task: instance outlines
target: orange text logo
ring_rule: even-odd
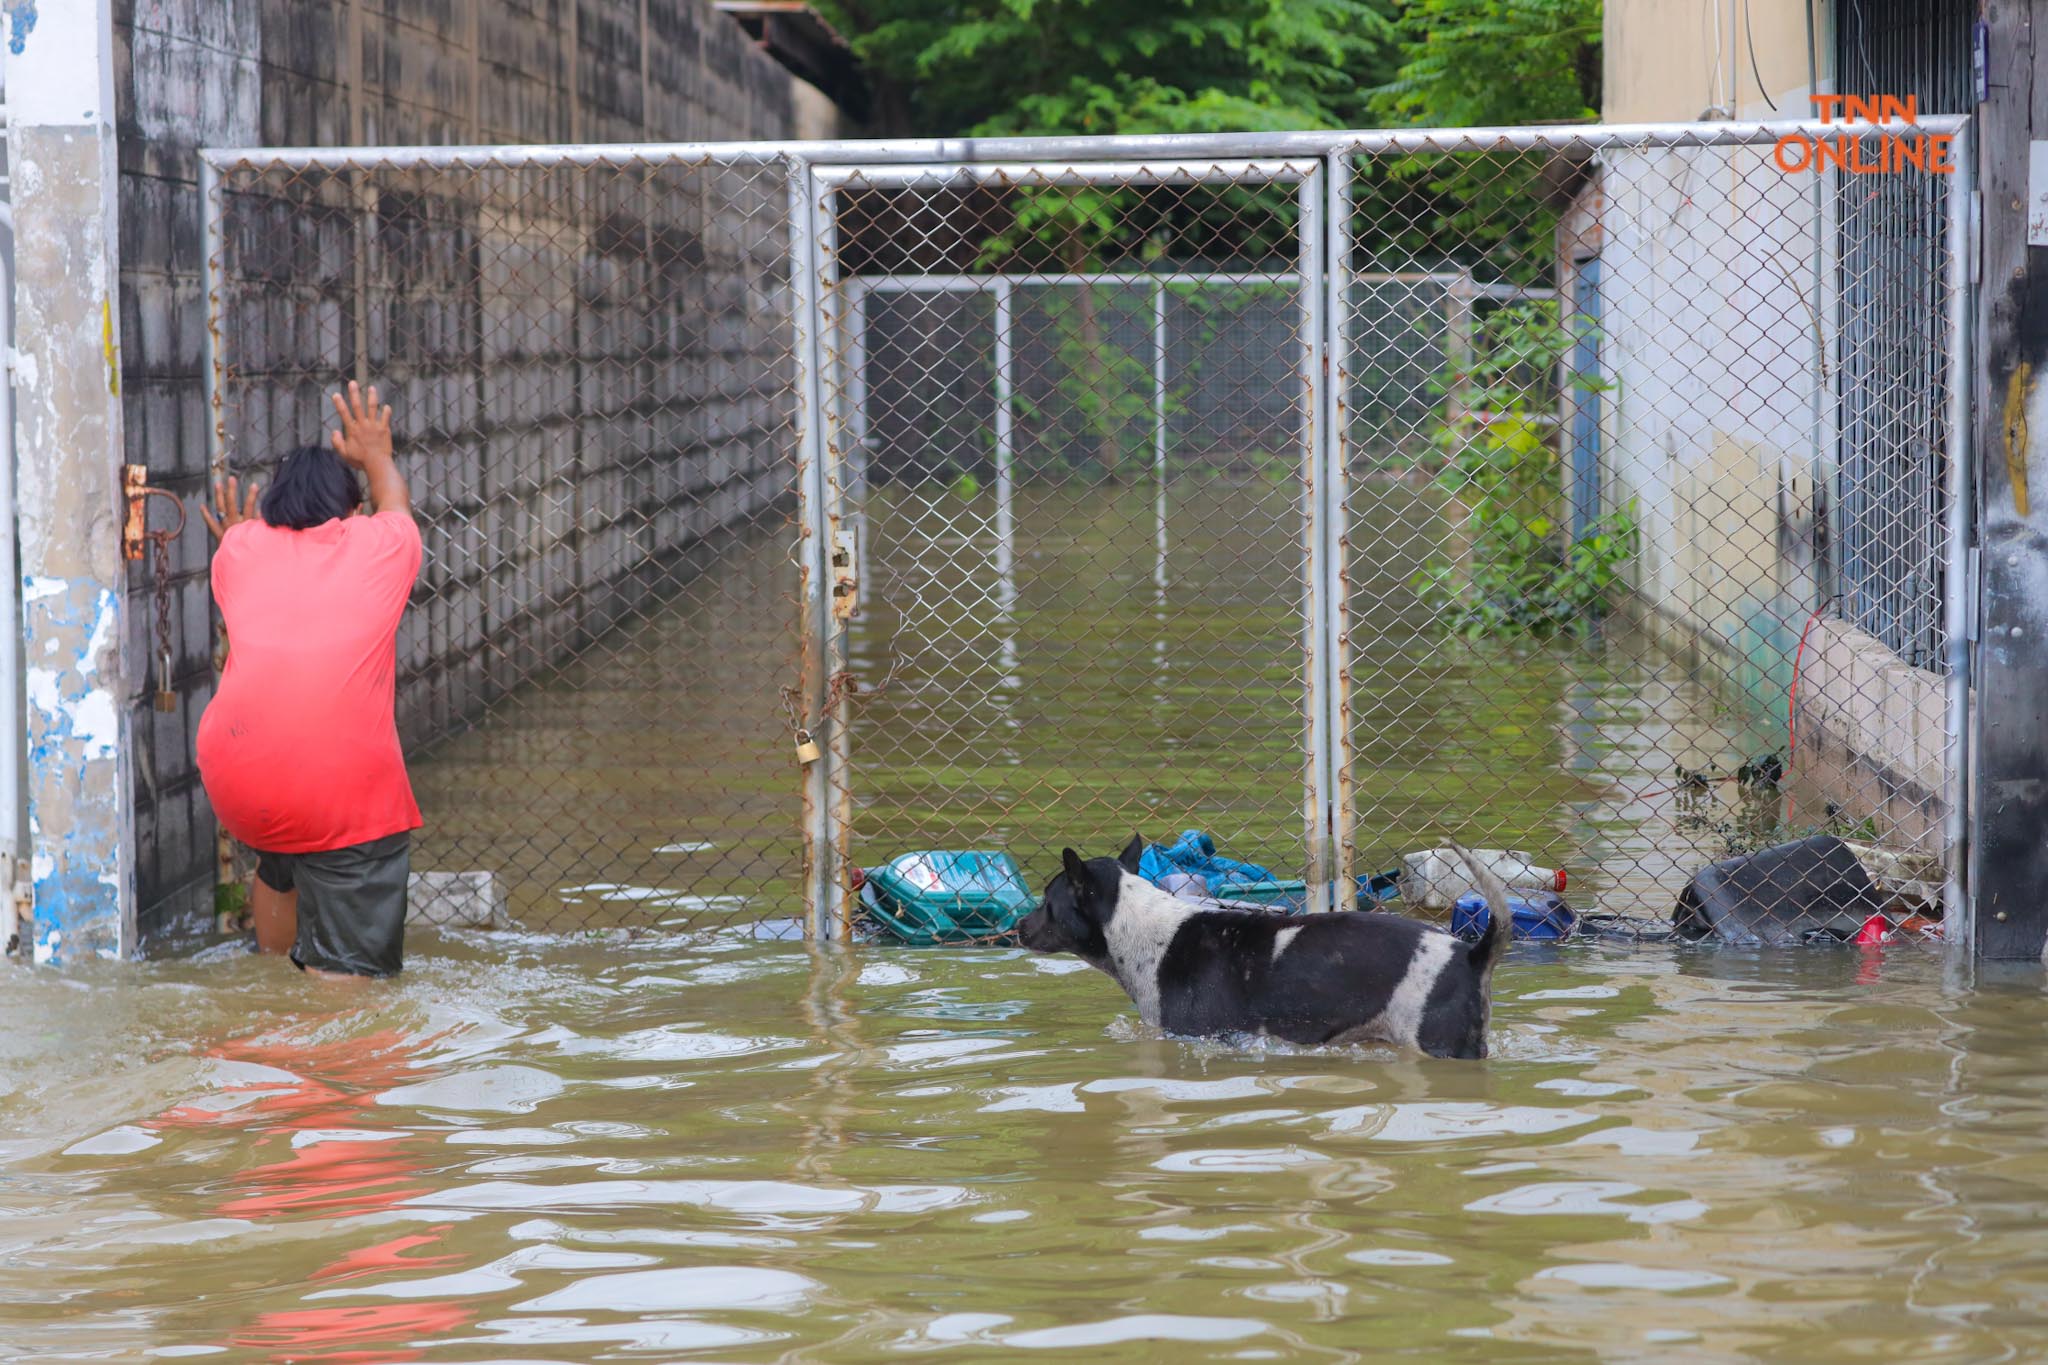
[[[1954,135],[1915,132],[1909,129],[1917,120],[1917,97],[1822,94],[1810,97],[1823,123],[1846,121],[1888,126],[1902,124],[1901,132],[1813,135],[1799,132],[1779,138],[1772,155],[1780,171],[1788,173],[1834,169],[1853,174],[1895,174],[1911,170],[1946,175],[1954,172]]]

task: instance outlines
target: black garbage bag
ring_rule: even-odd
[[[1726,943],[1750,946],[1792,946],[1819,936],[1850,939],[1871,914],[1884,909],[1884,899],[1855,853],[1836,835],[1818,835],[1715,863],[1699,870],[1682,893],[1672,916],[1677,935],[1695,941],[1713,934]]]

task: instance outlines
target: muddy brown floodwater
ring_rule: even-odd
[[[179,959],[51,973],[0,967],[0,1356],[36,1359],[859,1362],[1042,1358],[1084,1361],[2003,1361],[2047,1358],[2048,1006],[2038,971],[1974,983],[1923,948],[1844,948],[1770,954],[1599,943],[1516,951],[1498,975],[1492,1060],[1477,1065],[1167,1039],[1139,1027],[1119,990],[1077,964],[998,949],[807,951],[746,927],[793,908],[797,789],[775,689],[788,678],[787,539],[767,533],[727,545],[721,569],[415,766],[428,815],[421,864],[499,870],[526,925],[635,924],[631,942],[532,932],[413,937],[404,978],[350,991],[222,945]],[[1152,500],[1021,491],[1013,593],[994,594],[971,500],[881,491],[871,501],[856,668],[895,683],[859,714],[856,805],[860,852],[995,842],[1041,874],[1061,843],[1210,826],[1230,853],[1299,858],[1298,561],[1286,493],[1240,488],[1227,524],[1182,498],[1159,538]],[[1681,806],[1672,765],[1732,767],[1773,742],[1636,640],[1524,647],[1443,642],[1420,619],[1397,551],[1431,512],[1421,492],[1358,536],[1354,631],[1361,870],[1435,830],[1531,849],[1573,869],[1576,903],[1661,917],[1688,869],[1742,831],[1740,810]]]
[[[1874,948],[1757,956],[1663,948],[1518,950],[1500,974],[1491,1062],[1429,1063],[1375,1051],[1299,1052],[1154,1037],[1104,977],[1012,951],[873,949],[822,957],[721,932],[602,949],[543,938],[419,939],[403,980],[350,993],[307,984],[281,965],[235,954],[59,975],[10,968],[0,990],[0,1341],[10,1358],[433,1361],[1060,1359],[1096,1361],[1381,1360],[1985,1361],[2039,1359],[2048,1347],[2048,1104],[2039,1044],[2048,1020],[2038,974],[1960,989],[1925,952]]]

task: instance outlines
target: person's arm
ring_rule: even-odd
[[[391,407],[380,403],[377,387],[370,386],[366,399],[358,382],[349,382],[346,397],[338,393],[330,396],[341,423],[341,430],[332,434],[332,443],[341,460],[365,473],[370,501],[376,512],[397,511],[410,517],[409,489],[395,462],[391,432]]]

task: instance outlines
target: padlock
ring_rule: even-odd
[[[799,729],[796,733],[796,754],[801,765],[808,766],[820,760],[823,752],[807,729]]]
[[[158,682],[155,698],[155,709],[161,713],[175,712],[178,708],[179,699],[171,684],[171,653],[167,648],[159,651],[157,662]]]

